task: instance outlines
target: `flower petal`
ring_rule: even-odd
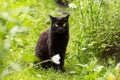
[[[58,54],[54,55],[51,59],[54,63],[59,64],[60,64],[60,60],[59,62],[60,58],[60,56],[61,55]]]

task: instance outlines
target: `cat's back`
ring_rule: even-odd
[[[45,30],[47,31],[42,32],[40,36],[38,41],[42,39],[47,39],[49,34],[49,30]]]
[[[38,46],[39,44],[43,45],[41,44],[45,45],[47,41],[49,34],[49,30],[47,30],[42,33],[41,34],[38,40],[38,44],[37,42]]]
[[[41,34],[38,40],[36,47],[36,54],[38,54],[42,51],[40,50],[45,51],[46,51],[47,47],[47,43],[49,34],[49,30],[47,30],[42,33]]]

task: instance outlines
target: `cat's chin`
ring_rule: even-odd
[[[66,32],[62,31],[58,31],[60,32],[56,32],[56,34],[64,34]]]
[[[57,34],[63,34],[65,32],[57,32]]]
[[[68,32],[64,30],[58,30],[60,31],[56,31],[55,33],[59,34],[63,34]]]

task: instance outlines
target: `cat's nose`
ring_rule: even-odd
[[[61,33],[63,32],[63,29],[61,28],[59,28],[58,32]]]
[[[59,30],[62,30],[62,27],[60,27]]]
[[[60,26],[59,31],[63,31],[63,30]]]

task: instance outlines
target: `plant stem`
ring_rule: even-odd
[[[45,60],[36,64],[29,67],[23,70],[24,71],[25,71],[33,67],[34,66],[36,66],[49,61],[53,61],[50,59],[46,60]]]
[[[90,11],[90,15],[92,26],[92,28],[94,28],[94,24],[93,15],[93,11],[92,7],[93,1],[91,0],[89,0]]]

